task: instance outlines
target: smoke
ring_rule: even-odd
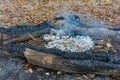
[[[80,25],[79,21],[79,17],[75,15],[64,15],[62,19],[62,17],[60,18],[56,18],[57,21],[54,26],[55,26],[54,29],[51,30],[51,32],[58,36],[66,35],[69,36],[74,36],[75,34],[74,30]]]
[[[94,38],[101,39],[107,37],[112,34],[112,35],[115,34],[114,32],[104,27],[104,25],[101,25],[94,20],[91,20],[92,25],[84,24],[77,15],[71,15],[67,14],[66,16],[66,14],[62,17],[55,18],[56,22],[55,23],[53,26],[54,26],[51,30],[51,34],[49,35],[44,35],[43,39],[47,42],[45,45],[45,47],[50,48],[55,48],[59,49],[63,51],[74,52],[83,52],[89,50],[94,47],[95,43],[94,44],[93,38],[96,39]]]
[[[55,48],[59,49],[63,51],[74,52],[83,52],[87,50],[89,50],[94,46],[94,42],[91,37],[87,36],[87,33],[84,31],[86,30],[88,26],[83,25],[85,24],[80,23],[80,20],[78,16],[76,15],[64,15],[63,17],[59,17],[54,19],[58,21],[54,24],[54,27],[55,28],[51,29],[51,34],[49,35],[44,35],[43,40],[44,40],[48,43],[44,45],[46,46],[44,47],[51,48]]]
[[[53,25],[56,26],[52,29],[51,30],[51,34],[53,34],[59,36],[67,36],[65,35],[70,36],[78,36],[76,35],[83,36],[97,37],[101,38],[104,37],[108,37],[110,35],[114,34],[114,31],[110,30],[105,27],[105,25],[98,23],[95,19],[91,18],[93,19],[90,19],[89,24],[82,23],[84,22],[78,17],[80,16],[74,15],[65,14],[63,17],[55,18],[56,19],[56,23]]]

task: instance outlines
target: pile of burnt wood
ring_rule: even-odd
[[[52,69],[57,70],[59,70],[72,73],[91,73],[103,75],[120,75],[120,45],[120,36],[119,29],[108,29],[111,31],[116,33],[111,36],[110,34],[109,36],[112,40],[112,41],[118,45],[118,49],[114,49],[114,51],[112,46],[109,50],[105,51],[96,50],[92,49],[88,51],[82,52],[68,52],[62,51],[58,49],[52,48],[46,48],[42,46],[34,46],[29,44],[25,44],[24,45],[25,41],[34,40],[34,41],[39,37],[40,37],[45,34],[50,34],[51,27],[52,28],[54,28],[54,25],[51,25],[51,23],[47,21],[46,21],[34,26],[28,25],[12,27],[13,28],[0,28],[1,36],[1,41],[0,50],[2,50],[4,54],[17,56],[22,57],[23,57],[28,60],[29,63]],[[9,37],[6,39],[4,39],[3,34],[7,34]],[[82,24],[81,24],[85,29],[86,27],[86,26]],[[90,27],[91,30],[95,29],[93,28],[95,27]],[[100,43],[96,41],[95,44],[100,44]],[[55,18],[58,19],[63,19],[63,17],[59,18]],[[89,31],[88,28],[87,30]],[[104,38],[106,38],[105,36]]]

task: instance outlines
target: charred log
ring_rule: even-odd
[[[16,37],[14,37],[4,40],[3,44],[12,43],[17,42],[21,42],[27,40],[32,39],[31,36],[35,38],[38,37],[43,34],[47,34],[50,33],[50,28],[49,27],[41,30],[38,30],[34,32],[28,34],[24,34]]]
[[[58,56],[62,56],[60,57],[67,59],[82,60],[90,60],[101,61],[109,63],[120,64],[120,55],[118,54],[112,53],[111,51],[109,52],[104,51],[98,52],[94,51],[90,50],[92,51],[80,52],[66,52],[56,49],[50,48],[38,47],[30,45],[22,44],[4,44],[6,45],[1,45],[0,48],[0,50],[4,50],[10,52],[8,53],[15,54],[21,56],[23,56],[24,58],[23,52],[24,52],[26,48],[28,48],[42,52],[47,53]]]
[[[36,50],[26,49],[24,53],[26,58],[27,58],[28,62],[32,64],[38,65],[44,67],[50,68],[52,69],[59,70],[67,72],[78,73],[90,73],[99,74],[106,75],[110,75],[118,73],[119,75],[120,65],[120,64],[116,64],[118,65],[112,63],[108,63],[100,61],[88,60],[79,60],[65,59],[61,57],[53,55],[47,53],[47,54],[42,52],[34,51]]]
[[[51,27],[50,23],[46,21],[45,21],[42,23],[34,26],[30,25],[25,25],[17,26],[10,28],[6,28],[0,27],[0,33],[6,34],[11,36],[15,35],[19,35],[27,33],[31,33],[36,31],[45,29],[46,28]]]

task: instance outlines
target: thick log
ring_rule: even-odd
[[[10,36],[21,35],[28,33],[29,33],[41,30],[45,29],[49,27],[52,27],[50,23],[48,21],[44,21],[41,23],[33,26],[31,25],[19,25],[9,28],[0,27],[0,33],[6,34]]]
[[[46,28],[46,29],[35,31],[37,32],[28,33],[30,34],[27,33],[23,35],[17,36],[19,37],[14,37],[13,39],[13,37],[4,41],[3,44],[13,43],[16,42],[20,42],[31,39],[38,37],[43,34],[51,33],[50,32],[50,28]]]
[[[59,56],[66,59],[82,60],[87,60],[85,59],[89,60],[93,60],[107,62],[109,63],[120,64],[120,56],[119,52],[118,54],[116,53],[112,53],[110,50],[109,52],[103,51],[98,51],[100,52],[94,51],[79,52],[68,52],[62,51],[58,49],[51,48],[39,47],[30,45],[22,44],[4,44],[6,45],[1,45],[0,48],[0,50],[8,51],[9,53],[18,55],[19,56],[24,56],[23,53],[27,47],[28,48],[33,49],[41,52],[48,53],[54,55]]]
[[[30,49],[27,48],[24,53],[25,56],[29,63],[44,67],[56,70],[59,70],[72,73],[91,73],[104,75],[108,75],[119,74],[120,76],[120,64],[107,63],[99,61],[89,60],[77,60],[69,59],[65,59],[61,57],[50,54],[47,53],[47,54],[43,52],[40,52]]]

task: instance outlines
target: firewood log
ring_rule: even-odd
[[[65,59],[61,57],[50,54],[47,53],[47,54],[43,52],[40,52],[27,48],[24,52],[25,57],[28,61],[29,63],[40,66],[56,70],[59,70],[72,73],[92,73],[96,74],[107,75],[120,74],[120,64],[115,64],[98,61],[90,60],[79,60],[69,59]]]
[[[13,37],[6,40],[4,40],[3,44],[12,43],[17,42],[21,42],[27,40],[32,39],[33,36],[34,38],[38,37],[43,34],[46,34],[50,32],[50,28],[46,28],[46,29],[35,31],[37,32],[33,32],[28,34],[21,35],[17,37]]]

